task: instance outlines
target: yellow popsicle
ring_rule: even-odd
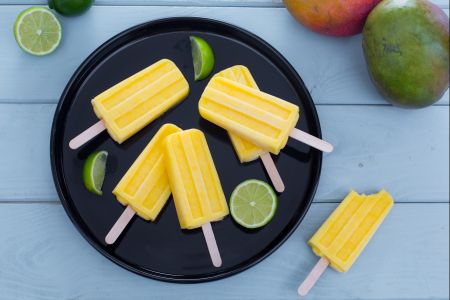
[[[164,141],[167,136],[177,132],[181,132],[181,129],[172,124],[165,124],[159,130],[135,161],[120,181],[113,191],[113,193],[121,204],[131,206],[136,213],[145,220],[155,220],[161,210],[167,201],[171,193],[163,157],[164,151]]]
[[[200,130],[195,129],[191,129],[170,135],[166,138],[165,161],[177,213],[181,228],[190,229],[197,228],[209,222],[221,220],[230,213],[215,166],[204,135]]]
[[[241,163],[248,162],[252,161],[260,157],[260,155],[267,152],[254,144],[243,139],[237,135],[230,132],[229,131],[229,135],[235,150]],[[226,69],[214,75],[214,77],[223,77],[238,82],[258,90],[258,87],[250,72],[246,66],[240,65],[236,65]]]
[[[98,118],[102,119],[107,130],[110,135],[116,142],[121,143],[133,135],[176,104],[185,98],[189,92],[189,87],[188,83],[181,72],[173,62],[167,59],[162,59],[110,88],[97,96],[92,101],[93,109]]]
[[[341,272],[347,272],[363,250],[393,206],[393,199],[384,189],[378,193],[373,195],[360,195],[352,190],[310,240],[309,244],[317,256],[324,257],[328,260],[332,267]]]
[[[253,88],[223,77],[216,77],[211,79],[201,97],[199,104],[199,110],[202,117],[215,124],[274,154],[278,154],[281,149],[286,145],[289,135],[297,123],[299,116],[299,107],[291,103]]]

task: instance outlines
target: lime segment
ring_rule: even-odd
[[[100,152],[95,152],[89,155],[85,162],[83,170],[83,181],[86,188],[91,192],[97,195],[102,195],[102,191],[101,189],[104,181],[106,165],[107,160],[108,152],[104,151],[98,151]]]
[[[31,7],[20,13],[15,22],[14,27],[14,35],[19,47],[28,53],[39,56],[50,54],[57,48],[60,43],[62,35],[61,25],[55,15],[48,9],[41,7]]]
[[[202,38],[197,36],[190,36],[192,56],[194,68],[195,78],[196,81],[204,79],[209,76],[212,71],[214,67],[214,55],[212,49],[208,43]]]
[[[232,193],[230,201],[230,207],[231,215],[236,222],[246,228],[258,228],[267,224],[273,217],[277,208],[277,196],[270,185],[262,181],[254,179],[250,179],[239,184]]]

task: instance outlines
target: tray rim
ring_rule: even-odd
[[[313,201],[320,179],[323,155],[319,150],[318,157],[318,167],[314,172],[312,180],[315,184],[310,188],[311,192],[309,196],[304,210],[292,225],[287,225],[289,229],[281,239],[273,240],[277,243],[267,251],[261,251],[262,255],[255,256],[246,264],[239,264],[232,270],[216,274],[206,274],[202,276],[191,276],[167,274],[149,270],[136,268],[104,250],[101,246],[86,233],[74,215],[71,202],[65,194],[64,177],[58,169],[58,162],[56,158],[57,146],[57,139],[56,134],[58,130],[57,125],[60,121],[59,117],[63,106],[72,87],[92,64],[97,64],[103,60],[102,52],[119,40],[142,29],[154,27],[175,22],[199,22],[218,27],[226,27],[252,40],[265,48],[288,69],[289,74],[306,94],[307,99],[303,101],[303,105],[307,105],[313,115],[312,121],[317,131],[316,136],[322,138],[320,123],[316,108],[308,89],[299,75],[294,68],[282,54],[267,42],[252,32],[230,23],[213,19],[200,17],[167,17],[153,20],[135,25],[116,34],[97,47],[90,55],[85,58],[70,78],[63,91],[56,107],[52,123],[50,141],[50,156],[52,175],[56,190],[65,212],[79,233],[91,246],[105,257],[121,267],[136,274],[149,278],[161,281],[175,283],[196,283],[207,282],[225,278],[242,272],[254,266],[275,252],[293,234],[305,217]],[[283,235],[285,230],[279,234]]]

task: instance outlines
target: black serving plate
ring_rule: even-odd
[[[260,160],[245,164],[239,163],[228,137],[224,130],[200,118],[197,105],[200,96],[209,79],[195,83],[194,78],[189,39],[189,35],[199,35],[209,42],[216,54],[214,73],[237,64],[243,64],[250,69],[259,87],[264,91],[300,105],[300,120],[296,127],[321,138],[319,121],[313,102],[303,82],[291,65],[273,48],[257,36],[230,24],[202,18],[170,18],[150,22],[131,28],[110,39],[85,60],[67,84],[55,113],[51,135],[51,159],[54,181],[62,203],[68,215],[84,238],[101,253],[119,265],[138,274],[161,280],[179,282],[197,282],[218,279],[240,272],[254,265],[269,255],[285,241],[301,222],[313,199],[320,175],[322,156],[320,152],[298,142],[291,141],[274,160],[286,185],[286,191],[279,196],[279,206],[274,218],[269,224],[258,230],[246,230],[233,221],[231,217],[212,224],[223,261],[223,267],[217,268],[212,266],[201,230],[180,230],[172,198],[154,222],[148,222],[135,216],[114,246],[107,246],[104,241],[105,236],[124,209],[110,192],[155,133],[165,123],[173,123],[184,129],[199,128],[205,133],[227,198],[236,185],[247,179],[254,178],[269,182]],[[162,58],[173,59],[190,83],[190,94],[182,103],[176,106],[121,145],[114,142],[105,132],[76,152],[68,148],[69,140],[88,127],[98,121],[92,109],[90,100],[102,91]],[[94,150],[105,150],[109,153],[106,178],[103,187],[103,196],[92,195],[84,187],[81,176],[84,160]]]

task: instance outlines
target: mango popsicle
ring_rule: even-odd
[[[116,142],[120,144],[139,131],[170,108],[185,98],[189,92],[189,85],[182,73],[173,62],[167,59],[162,59],[157,62],[120,82],[95,97],[92,101],[92,105],[95,113],[100,121],[70,141],[69,145],[72,149],[76,149],[102,131],[106,128],[109,134]]]
[[[219,221],[229,214],[229,210],[213,160],[204,135],[200,130],[195,129],[191,129],[170,135],[166,139],[165,159],[166,167],[178,217],[182,229],[191,229],[202,227],[213,264],[217,267],[221,265],[221,260],[220,255],[211,227],[210,222]]]
[[[124,212],[129,219],[136,213],[143,219],[154,221],[157,217],[170,196],[171,192],[163,157],[164,155],[164,141],[166,137],[174,133],[183,131],[180,128],[172,124],[164,124],[158,131],[141,153],[114,189],[112,193],[114,194],[119,202],[128,208]],[[118,236],[114,226],[106,238],[108,244],[114,243]]]
[[[229,131],[229,135],[235,150],[241,163],[245,162],[249,162],[254,160],[260,157],[260,155],[266,152],[265,150],[252,143],[247,141],[239,136],[230,132]],[[255,89],[259,89],[253,77],[247,67],[241,65],[237,65],[226,69],[214,75],[214,77],[223,77],[238,82]]]
[[[316,255],[320,256],[321,258],[309,275],[298,289],[300,295],[306,295],[321,274],[329,264],[339,272],[347,272],[361,253],[391,209],[394,203],[391,195],[384,190],[382,190],[376,194],[365,196],[351,191],[313,236],[310,240],[309,244]]]
[[[270,154],[267,151],[252,143],[247,141],[234,133],[228,132],[229,135],[236,153],[241,163],[248,162],[261,157],[262,162],[276,191],[280,193],[284,191],[285,187],[281,177]],[[214,75],[214,77],[223,77],[238,82],[255,89],[259,89],[248,68],[242,65],[235,65],[220,72]]]
[[[289,137],[296,139],[322,151],[327,152],[331,152],[334,147],[330,144],[295,128],[295,126],[299,118],[299,107],[291,103],[253,88],[247,86],[223,77],[212,78],[202,95],[199,102],[199,111],[202,117],[215,124],[274,154],[278,154],[286,144]]]

